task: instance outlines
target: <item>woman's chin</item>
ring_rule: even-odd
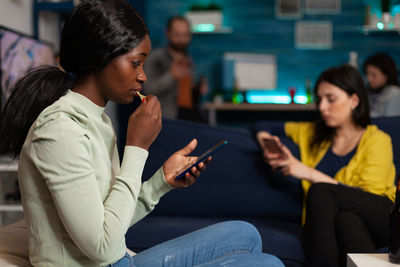
[[[326,125],[327,126],[331,128],[337,127],[337,124],[335,123],[331,120],[324,120],[324,122]]]
[[[132,104],[134,100],[135,96],[128,96],[130,97],[121,98],[116,101],[113,102],[117,102],[119,104]]]

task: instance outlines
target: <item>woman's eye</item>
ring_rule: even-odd
[[[134,67],[139,67],[141,63],[141,61],[133,61],[132,63]]]

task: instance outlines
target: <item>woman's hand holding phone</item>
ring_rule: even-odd
[[[163,169],[165,178],[168,183],[172,186],[176,188],[188,187],[193,184],[200,175],[202,171],[206,170],[206,166],[211,160],[211,156],[203,162],[200,162],[196,167],[192,167],[190,172],[186,173],[184,177],[180,179],[175,179],[179,174],[181,170],[185,169],[190,166],[196,162],[198,157],[192,156],[187,156],[196,148],[197,144],[197,140],[193,139],[190,143],[180,150],[171,155],[163,165]]]
[[[274,136],[269,137],[271,138],[264,138],[262,147],[263,149],[263,155],[264,161],[272,167],[272,169],[276,170],[280,168],[280,167],[277,162],[281,163],[280,162],[288,158],[288,155],[285,153],[284,146],[280,141],[278,137]]]
[[[282,145],[282,149],[285,156],[286,157],[269,160],[269,163],[274,170],[279,170],[281,171],[283,175],[289,175],[301,180],[304,179],[310,180],[312,177],[312,173],[316,170],[301,162],[300,160],[293,156],[291,152],[286,146]]]
[[[256,136],[260,144],[263,149],[263,153],[264,161],[271,166],[272,170],[279,170],[285,175],[290,175],[296,178],[301,179],[308,179],[311,175],[312,169],[304,164],[296,158],[286,146],[282,144],[277,136],[273,136],[265,132]]]
[[[260,131],[262,132],[257,133],[257,139],[263,151],[263,157],[265,162],[270,165],[273,170],[280,170],[288,163],[288,159],[293,157],[289,149],[284,145],[280,141],[279,137],[271,135],[270,133],[264,131]]]
[[[283,149],[281,147],[282,145],[278,137],[272,137],[268,138],[264,138],[263,141],[263,147],[268,153],[275,154],[283,155],[284,153]]]
[[[263,151],[263,155],[264,159],[265,162],[271,165],[269,161],[276,159],[281,159],[285,158],[285,154],[283,149],[282,148],[283,144],[281,144],[279,137],[271,135],[270,133],[263,131],[257,133],[257,140],[259,144]]]

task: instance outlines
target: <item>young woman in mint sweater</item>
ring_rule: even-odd
[[[316,122],[258,123],[256,127],[257,139],[263,149],[263,138],[275,138],[284,153],[273,153],[264,148],[263,155],[266,162],[274,169],[301,180],[305,195],[305,213],[303,217],[304,229],[304,246],[309,266],[346,266],[346,252],[374,252],[379,248],[387,246],[389,241],[389,211],[395,198],[395,172],[391,140],[389,136],[370,123],[368,99],[366,90],[359,72],[351,66],[344,65],[326,70],[319,77],[315,86],[315,94],[320,117]],[[287,135],[299,146],[300,159],[295,158],[286,146],[279,142],[279,135]]]
[[[174,188],[188,187],[193,184],[205,168],[206,163],[201,163],[178,181],[174,178],[197,159],[188,155],[197,147],[195,139],[182,149],[172,154],[150,179],[142,184],[142,173],[149,147],[157,136],[162,126],[160,103],[156,97],[150,96],[130,115],[126,141],[121,165],[118,156],[115,134],[109,118],[103,111],[108,100],[123,104],[130,104],[141,90],[147,78],[143,70],[143,65],[151,49],[151,43],[146,25],[141,17],[125,0],[85,0],[67,16],[62,30],[59,66],[40,68],[29,73],[18,82],[2,114],[0,128],[1,152],[19,155],[18,179],[20,186],[29,241],[30,261],[34,266],[218,266],[227,262],[234,266],[283,266],[279,259],[261,252],[261,239],[256,229],[248,223],[236,221],[217,224],[161,244],[132,256],[127,249],[124,238],[128,228],[151,212],[164,194]]]

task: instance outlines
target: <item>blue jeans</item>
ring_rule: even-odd
[[[108,266],[113,267],[150,267],[173,266],[181,267],[186,266],[208,267],[215,266],[249,266],[256,267],[260,266],[283,267],[283,264],[277,257],[267,254],[261,252],[262,246],[260,235],[255,227],[248,223],[241,221],[229,221],[212,225],[152,247],[132,257],[127,254],[117,262]]]

